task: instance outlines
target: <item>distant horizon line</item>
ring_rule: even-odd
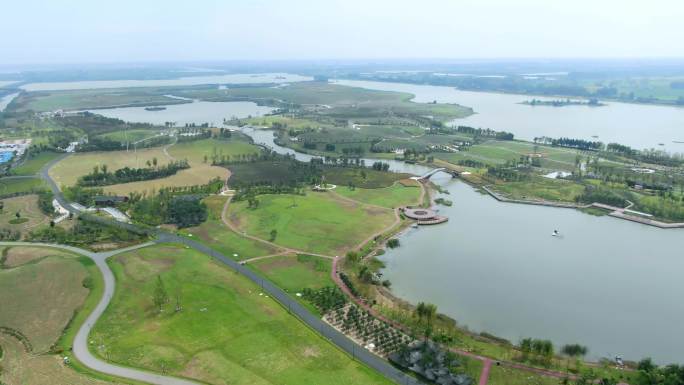
[[[118,66],[145,66],[178,65],[217,64],[227,65],[234,64],[322,64],[330,65],[361,64],[369,65],[388,64],[466,64],[508,62],[513,63],[525,63],[546,62],[550,63],[571,62],[671,62],[684,62],[684,56],[577,56],[559,57],[531,56],[503,57],[468,57],[456,58],[444,57],[422,58],[415,57],[351,58],[332,58],[262,59],[182,59],[178,60],[170,59],[136,60],[109,61],[105,60],[81,61],[33,62],[0,63],[0,69],[11,69],[18,72],[22,71],[59,69],[82,66],[106,66],[114,68]]]

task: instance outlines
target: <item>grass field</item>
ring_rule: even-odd
[[[492,366],[488,383],[490,385],[556,385],[560,384],[560,379],[552,378],[518,370],[494,365]]]
[[[396,183],[389,187],[373,189],[367,189],[359,188],[351,189],[347,186],[338,186],[333,192],[354,200],[369,204],[392,208],[403,206],[420,204],[419,200],[421,191],[420,187],[406,187],[397,181]]]
[[[157,371],[164,369],[167,373],[193,378],[212,384],[381,384],[388,383],[376,373],[354,361],[302,324],[272,299],[260,294],[257,286],[206,256],[179,246],[155,246],[116,256],[110,263],[117,279],[118,285],[113,301],[95,328],[92,337],[97,343],[96,353],[117,363]],[[175,300],[165,306],[165,310],[159,314],[152,302],[152,293],[159,275],[170,297],[180,292],[182,312],[174,312]]]
[[[261,242],[248,239],[237,234],[230,230],[221,220],[221,213],[224,205],[228,198],[227,196],[216,195],[205,198],[204,202],[207,206],[209,214],[207,220],[199,226],[188,228],[182,230],[182,234],[192,234],[193,238],[212,247],[214,249],[237,260],[241,260],[276,253],[276,249]],[[237,257],[233,256],[237,253]]]
[[[203,162],[204,155],[211,155],[215,148],[219,153],[234,155],[238,154],[258,152],[257,147],[242,141],[223,141],[209,139],[182,143],[171,146],[168,150],[168,154],[175,159],[186,159],[190,162],[191,168],[180,171],[174,175],[165,178],[108,186],[104,188],[105,192],[125,195],[133,191],[146,191],[150,193],[163,187],[199,185],[217,177],[224,179],[230,174],[225,168],[214,166]],[[145,163],[157,157],[159,164],[166,164],[171,160],[164,152],[162,148],[151,148],[136,151],[117,151],[82,153],[73,155],[59,162],[50,170],[50,174],[59,185],[74,185],[79,177],[91,172],[95,165],[107,165],[110,171],[125,167],[138,168],[147,167]]]
[[[2,252],[2,262],[1,266],[5,268],[10,268],[19,266],[51,256],[71,256],[71,254],[61,250],[44,247],[39,247],[24,246],[20,247],[6,247]]]
[[[38,196],[32,194],[3,199],[4,207],[0,212],[0,227],[20,231],[22,232],[31,230],[42,224],[49,224],[49,218],[41,212],[38,206]],[[16,219],[16,212],[19,212],[21,216],[19,219],[26,220],[21,223],[13,224]]]
[[[40,353],[48,351],[58,338],[78,307],[82,305],[89,291],[82,283],[88,272],[85,266],[78,259],[55,256],[51,256],[37,261],[33,261],[10,269],[0,270],[0,292],[13,294],[0,296],[0,325],[18,330],[28,338],[32,345],[33,353]],[[53,254],[64,255],[64,252],[59,251]]]
[[[127,142],[133,143],[144,139],[152,137],[160,133],[156,130],[133,129],[135,130],[126,130],[125,132],[119,131],[111,132],[103,134],[96,136],[99,138],[117,141],[124,143]]]
[[[38,154],[25,160],[23,164],[10,170],[13,175],[34,175],[38,173],[43,166],[57,157],[61,155],[61,154],[54,152],[45,151]]]
[[[337,198],[333,194],[309,192],[306,196],[282,195],[264,195],[258,197],[260,203],[257,209],[249,209],[245,201],[232,203],[229,209],[230,220],[247,233],[265,239],[270,239],[272,230],[278,231],[274,242],[281,245],[306,251],[334,255],[342,255],[347,250],[356,246],[372,234],[389,226],[394,221],[394,214],[389,210],[366,207]]]
[[[328,183],[344,186],[348,186],[350,182],[356,187],[370,189],[388,187],[392,185],[397,181],[410,177],[412,175],[399,173],[378,171],[371,169],[349,168],[343,168],[329,168],[325,170],[324,174]]]
[[[32,110],[37,112],[48,111],[53,111],[58,109],[71,110],[124,106],[133,106],[166,105],[184,103],[188,102],[163,96],[164,91],[157,88],[127,88],[125,89],[108,89],[78,90],[50,91],[33,92],[21,94],[13,103],[13,108],[18,111]]]
[[[12,178],[10,179],[4,178],[0,180],[0,197],[11,196],[18,193],[25,193],[41,191],[47,189],[46,185],[40,178],[17,178],[19,179]]]
[[[14,338],[4,334],[0,334],[0,344],[4,353],[0,363],[3,370],[0,375],[0,381],[6,384],[40,384],[63,385],[115,385],[119,383],[114,382],[98,380],[80,373],[70,368],[63,365],[60,355],[37,355],[26,352],[23,345],[19,341]]]
[[[334,283],[330,277],[332,262],[324,258],[306,255],[284,255],[258,260],[248,264],[254,268],[275,283],[281,288],[291,293],[299,292],[304,288],[318,289],[327,286],[334,286]]]
[[[531,180],[522,182],[508,182],[495,185],[496,190],[510,198],[517,199],[532,199],[537,198],[552,201],[560,201],[573,202],[575,198],[583,193],[584,189],[582,185],[570,181],[546,178],[542,177],[535,177]]]

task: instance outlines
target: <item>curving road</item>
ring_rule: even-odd
[[[178,378],[156,374],[151,372],[110,364],[95,357],[88,349],[88,338],[93,326],[106,309],[115,292],[115,278],[105,259],[114,255],[149,246],[155,243],[150,242],[130,247],[107,252],[96,253],[70,246],[55,244],[48,244],[33,242],[0,242],[0,246],[36,246],[57,248],[69,251],[89,258],[96,264],[103,276],[104,284],[103,296],[95,308],[78,331],[73,342],[72,351],[75,357],[86,366],[94,370],[116,376],[157,385],[198,385],[198,383]]]
[[[414,385],[423,384],[419,380],[406,374],[378,356],[365,349],[320,319],[276,285],[240,263],[198,242],[158,229],[150,229],[135,225],[90,215],[80,215],[87,219],[127,229],[134,232],[156,236],[156,243],[181,243],[197,251],[210,256],[241,274],[259,286],[286,309],[312,329],[316,331],[336,346],[367,366],[376,370],[397,384]],[[74,344],[74,353],[78,359],[91,369],[119,377],[132,379],[157,385],[197,385],[194,382],[115,365],[99,360],[88,351],[87,338],[92,327],[105,310],[114,292],[114,276],[105,261],[107,257],[129,250],[148,245],[147,244],[105,253],[92,253],[76,248],[60,245],[53,246],[77,252],[92,258],[105,276],[105,294],[97,306],[77,334]],[[70,154],[66,154],[51,161],[40,170],[40,175],[49,185],[57,201],[69,212],[79,214],[64,197],[59,187],[49,175],[49,168]]]

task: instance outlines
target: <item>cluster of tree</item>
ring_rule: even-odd
[[[42,213],[46,215],[52,215],[55,211],[54,207],[53,207],[52,203],[54,196],[52,192],[53,191],[46,190],[38,192],[38,206]]]
[[[164,178],[175,174],[179,171],[190,167],[188,160],[173,161],[165,166],[158,166],[156,157],[152,161],[148,161],[149,168],[134,168],[126,167],[117,170],[112,173],[108,169],[106,165],[98,166],[94,166],[93,172],[83,176],[78,179],[77,185],[84,187],[89,187],[102,186],[139,181]]]
[[[184,129],[181,129],[178,136],[178,142],[187,142],[205,139],[211,138],[212,134],[211,130],[205,129],[188,128]]]
[[[174,224],[180,227],[188,227],[197,225],[206,220],[208,214],[206,206],[201,200],[208,194],[218,193],[223,186],[223,182],[217,178],[205,185],[161,188],[156,195],[148,196],[136,193],[129,194],[129,205],[132,219],[142,223],[154,226],[162,224]]]
[[[153,292],[152,299],[154,305],[160,313],[164,311],[164,306],[170,302],[170,298],[164,283],[160,275],[158,275],[154,290]],[[175,312],[179,312],[182,310],[181,297],[181,292],[179,287],[175,293]]]
[[[377,161],[379,162],[374,162],[372,166],[372,169],[378,171],[389,171],[390,166],[388,163]]]
[[[83,143],[77,147],[77,152],[103,151],[116,151],[121,150],[124,145],[121,141],[104,138],[96,137],[91,139],[87,143]]]
[[[589,150],[593,151],[602,150],[604,146],[603,142],[597,141],[589,141],[581,139],[566,138],[555,138],[550,140],[550,145],[557,147],[562,147],[573,148],[583,150]]]
[[[102,188],[85,188],[81,186],[75,185],[77,186],[67,186],[63,187],[63,193],[65,197],[72,202],[76,202],[85,206],[91,206],[94,204],[94,200],[95,196],[105,195]]]
[[[482,162],[470,159],[461,159],[463,160],[459,160],[457,164],[463,166],[473,168],[484,168],[488,165]]]
[[[523,338],[520,343],[519,348],[522,354],[522,360],[527,361],[534,361],[546,365],[550,364],[554,356],[554,347],[552,342],[548,340],[535,339],[529,338]]]
[[[684,385],[684,365],[673,364],[661,367],[655,365],[649,357],[639,362],[637,368],[639,372],[635,385]]]
[[[79,219],[74,226],[69,229],[65,229],[61,227],[55,226],[46,227],[32,232],[28,235],[28,239],[32,241],[56,243],[78,246],[85,248],[90,248],[93,244],[105,242],[127,242],[136,241],[141,239],[141,235],[134,233],[122,228],[84,220]]]
[[[84,112],[76,114],[71,114],[60,117],[55,117],[54,120],[57,124],[73,131],[86,133],[90,136],[96,136],[100,134],[128,129],[134,130],[143,129],[149,129],[154,128],[154,125],[145,123],[127,123],[119,119],[106,117],[88,112]]]
[[[599,188],[590,185],[586,186],[584,192],[575,198],[577,202],[588,203],[601,203],[613,206],[620,207],[625,207],[627,203],[625,199],[612,191],[611,190]]]
[[[20,239],[21,237],[21,233],[20,231],[7,228],[0,228],[0,240],[5,241],[16,241]]]
[[[346,273],[342,272],[339,273],[339,274],[342,281],[349,290],[354,297],[359,297],[360,293],[350,278]]]
[[[329,311],[343,307],[347,302],[347,298],[341,290],[336,286],[328,286],[318,289],[304,288],[302,291],[302,298],[310,302],[323,314],[327,313]]]
[[[232,165],[241,163],[263,161],[272,161],[276,160],[287,161],[294,161],[296,156],[288,154],[283,155],[269,149],[263,149],[258,153],[239,154],[234,156],[229,155],[225,155],[216,151],[215,147],[211,155],[212,156],[205,156],[205,162],[211,160],[211,165],[222,166]]]
[[[520,172],[513,168],[505,165],[503,166],[488,166],[487,171],[488,175],[507,182],[515,182],[524,181],[529,179],[529,175],[525,173]]]
[[[217,131],[216,137],[220,139],[228,139],[232,138],[232,131],[229,129],[221,127],[218,132]]]
[[[501,140],[514,140],[514,134],[508,132],[502,131],[496,131],[488,128],[486,129],[470,127],[471,126],[459,126],[455,129],[457,133],[461,133],[471,135],[478,137],[489,137]]]
[[[421,324],[424,317],[426,321],[424,336],[425,335],[426,340],[432,333],[432,324],[437,314],[437,306],[433,304],[429,303],[419,302],[414,310],[414,314],[418,319],[419,326]]]

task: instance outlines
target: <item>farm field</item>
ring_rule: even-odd
[[[419,200],[421,192],[421,188],[417,186],[415,187],[407,187],[398,182],[389,187],[370,189],[359,188],[351,189],[347,186],[338,186],[333,192],[348,198],[368,204],[392,208],[396,208],[402,206],[415,205],[421,203]]]
[[[273,230],[277,232],[274,242],[280,245],[306,251],[334,255],[342,255],[347,249],[355,247],[372,234],[381,230],[393,223],[394,215],[391,210],[367,207],[334,197],[333,194],[309,192],[306,196],[284,195],[259,195],[259,207],[255,209],[248,208],[245,201],[231,203],[229,210],[229,219],[242,230],[251,235],[265,239],[269,239]]]
[[[61,155],[61,154],[54,152],[44,151],[46,152],[41,152],[34,156],[30,157],[24,161],[24,163],[17,167],[11,169],[11,173],[14,175],[33,175],[37,174],[44,165]]]
[[[215,166],[203,162],[203,155],[210,154],[216,148],[219,153],[236,155],[246,151],[255,152],[256,147],[241,141],[221,141],[208,139],[194,142],[179,143],[168,148],[167,152],[174,160],[186,159],[190,162],[191,168],[180,171],[174,175],[165,178],[107,186],[104,187],[104,191],[122,195],[135,191],[140,192],[158,190],[163,187],[201,185],[215,178],[225,179],[229,174],[225,168]],[[145,163],[157,157],[159,164],[165,164],[172,160],[161,148],[151,148],[135,151],[117,151],[82,153],[73,155],[59,162],[50,170],[50,174],[59,185],[74,185],[80,176],[90,173],[95,165],[106,165],[110,171],[125,167],[138,168],[147,167]]]
[[[206,256],[180,246],[166,246],[150,247],[119,255],[109,262],[119,283],[111,304],[93,331],[92,338],[101,342],[95,353],[108,357],[113,362],[195,379],[212,384],[301,384],[305,383],[336,384],[383,384],[388,382],[378,374],[354,361],[302,324],[272,299],[260,293],[259,287]],[[160,314],[152,301],[152,295],[159,276],[171,300]],[[180,312],[174,312],[177,293],[183,306]]]
[[[23,193],[27,193],[40,191],[48,189],[46,185],[41,179],[35,178],[4,178],[0,180],[0,197],[5,197],[12,196]]]
[[[234,259],[241,260],[260,256],[273,254],[277,252],[275,248],[266,244],[243,237],[230,230],[221,220],[221,215],[224,205],[228,198],[227,196],[215,195],[206,198],[202,201],[207,205],[208,211],[208,216],[207,220],[199,226],[183,229],[181,233],[186,235],[191,234],[193,238]]]
[[[38,195],[30,194],[32,195],[24,195],[10,198],[6,198],[2,200],[4,207],[0,212],[0,227],[22,232],[30,230],[40,225],[49,223],[49,217],[42,213],[38,206]],[[16,213],[21,215],[17,218]]]

